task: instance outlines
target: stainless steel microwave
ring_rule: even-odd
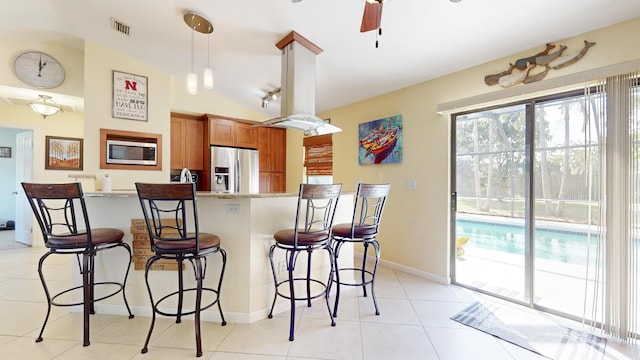
[[[114,164],[141,165],[148,165],[153,166],[157,165],[157,143],[114,140],[107,140],[107,163]]]

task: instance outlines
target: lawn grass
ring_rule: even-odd
[[[491,199],[489,209],[478,209],[476,206],[476,197],[458,197],[457,202],[457,212],[509,217],[523,218],[525,213],[525,204],[524,199]],[[542,200],[537,200],[535,204],[535,219],[586,224],[588,222],[589,202],[585,201],[565,201],[563,210],[560,216],[553,214],[545,214],[545,202]],[[600,207],[593,202],[591,208],[592,224],[597,224]],[[558,201],[551,201],[551,208],[554,213],[555,211]],[[481,199],[480,204],[485,205],[485,199]]]

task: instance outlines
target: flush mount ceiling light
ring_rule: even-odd
[[[268,104],[272,101],[277,100],[281,91],[281,88],[277,88],[269,92],[264,96],[261,98],[262,102],[262,108],[266,108]]]
[[[213,32],[214,28],[211,22],[202,15],[195,12],[187,10],[184,14],[183,18],[188,27],[192,30],[191,45],[191,71],[187,76],[187,92],[192,95],[196,95],[198,86],[198,77],[194,69],[194,35],[196,31],[208,35]],[[213,72],[210,66],[210,61],[209,36],[207,39],[208,43],[207,66],[204,71],[203,82],[203,87],[207,89],[212,89],[214,85]]]
[[[39,95],[38,99],[34,100],[28,104],[32,110],[41,115],[45,118],[49,116],[53,115],[59,112],[63,112],[62,108],[60,105],[53,101],[51,96],[45,95]]]

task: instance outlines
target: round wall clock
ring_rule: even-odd
[[[49,55],[38,51],[29,51],[18,55],[14,61],[14,70],[17,77],[26,84],[38,88],[54,88],[62,84],[65,78],[65,72],[63,67],[56,59]]]

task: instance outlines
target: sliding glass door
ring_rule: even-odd
[[[526,301],[525,266],[527,253],[525,237],[526,147],[526,105],[508,107],[458,115],[454,119],[455,186],[454,201],[457,209],[453,229],[455,243],[453,251],[454,256],[454,282],[520,301]]]
[[[532,178],[533,182],[535,209],[533,216],[533,290],[534,298],[529,300],[537,305],[576,317],[583,317],[586,292],[593,288],[593,265],[597,263],[600,247],[600,190],[599,175],[601,171],[600,146],[601,133],[596,116],[602,112],[597,107],[598,101],[589,102],[583,93],[576,96],[564,96],[558,99],[536,102],[534,113],[534,125],[533,154],[534,164]]]
[[[588,266],[596,263],[600,216],[598,175],[600,171],[599,146],[600,130],[590,115],[599,113],[589,108],[585,95],[580,92],[547,99],[539,99],[508,106],[454,115],[452,129],[455,136],[452,145],[454,175],[452,186],[453,218],[452,233],[456,243],[452,245],[453,282],[507,299],[574,317],[582,317],[584,310],[585,284],[593,275]]]

